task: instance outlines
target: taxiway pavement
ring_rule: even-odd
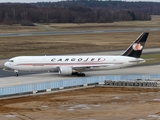
[[[8,77],[1,77],[0,80],[0,87],[5,87],[19,85],[30,84],[43,82],[56,81],[61,80],[76,79],[80,78],[76,76],[62,76],[57,73],[53,73],[51,72],[49,73],[34,74],[22,75],[21,76],[20,72],[18,77],[13,76],[15,75]],[[97,71],[91,71],[85,72],[86,74],[85,78],[86,77],[99,76],[116,75],[131,75],[148,74],[160,74],[160,65],[149,65],[147,66],[139,66],[126,68],[120,69],[111,70]]]
[[[130,28],[128,29],[111,30],[88,30],[72,31],[51,31],[37,32],[33,32],[17,33],[2,33],[1,32],[0,37],[9,37],[24,36],[37,36],[52,35],[60,35],[75,34],[87,34],[102,33],[111,33],[126,32],[132,32],[147,31],[160,31],[160,28]]]

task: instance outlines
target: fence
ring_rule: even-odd
[[[153,79],[160,79],[160,74],[153,74],[149,75],[122,75],[106,76],[96,76],[83,78],[79,78],[70,80],[65,80],[55,81],[39,83],[31,84],[20,85],[16,86],[6,87],[0,88],[0,96],[3,96],[17,94],[27,93],[35,91],[43,91],[49,89],[55,89],[71,87],[84,85],[87,84],[101,83],[105,81],[103,80],[112,80],[116,81],[125,80],[133,80],[140,79],[144,80]]]

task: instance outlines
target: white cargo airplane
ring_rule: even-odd
[[[141,58],[140,57],[146,41],[149,33],[148,32],[144,32],[146,33],[143,33],[134,41],[124,53],[118,56],[20,56],[9,59],[4,65],[8,68],[13,69],[17,77],[18,75],[18,71],[52,71],[59,72],[60,75],[71,75],[84,76],[86,75],[82,72],[84,71],[97,70],[112,69],[116,69],[130,66],[145,62],[145,60]]]

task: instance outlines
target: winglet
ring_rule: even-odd
[[[128,56],[133,57],[140,58],[142,52],[146,41],[149,34],[148,32],[145,32],[141,34],[128,48],[121,56]]]

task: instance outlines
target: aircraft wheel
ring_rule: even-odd
[[[82,75],[79,73],[76,75],[79,77]]]
[[[72,73],[72,75],[75,75],[75,73]]]
[[[83,73],[79,73],[76,75],[80,77],[83,76],[84,78],[85,74]]]
[[[78,72],[73,72],[72,75],[78,75]]]
[[[18,77],[18,70],[14,70],[15,76]]]
[[[82,74],[83,78],[85,75],[83,72]]]
[[[18,73],[17,72],[15,73],[16,77],[18,77]]]

